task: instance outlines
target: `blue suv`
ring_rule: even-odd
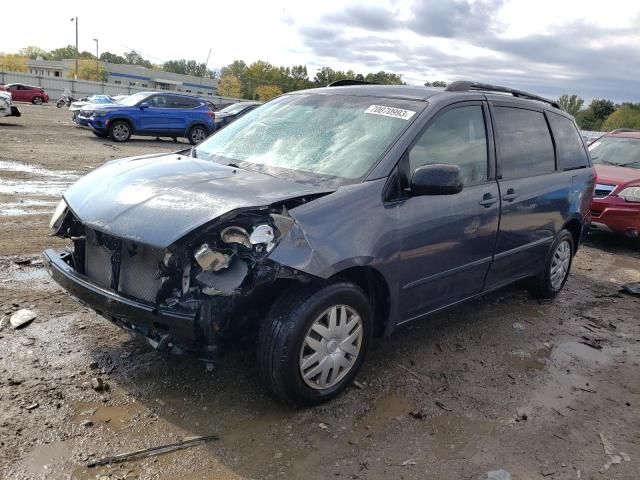
[[[78,123],[90,127],[95,135],[99,137],[109,137],[115,141],[122,142],[128,141],[132,135],[182,137],[186,137],[193,146],[199,143],[215,130],[214,121],[215,115],[205,100],[183,94],[169,93],[139,92],[123,99],[119,103],[109,104],[93,104],[81,110],[78,116]]]

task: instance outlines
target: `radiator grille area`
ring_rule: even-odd
[[[87,228],[86,234],[85,255],[85,268],[86,276],[104,288],[111,288],[114,269],[112,258],[119,258],[119,273],[117,291],[126,296],[152,303],[156,303],[156,297],[162,283],[160,276],[159,265],[163,258],[163,251],[124,240],[122,241]]]

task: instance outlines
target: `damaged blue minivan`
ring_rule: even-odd
[[[590,158],[573,119],[554,102],[519,90],[470,82],[455,82],[444,90],[410,86],[350,85],[339,82],[326,88],[289,93],[260,106],[190,150],[111,161],[82,178],[66,192],[50,223],[54,235],[70,239],[69,247],[60,252],[49,250],[43,253],[49,273],[70,295],[122,328],[142,336],[157,349],[193,353],[211,365],[222,340],[246,331],[257,332],[257,358],[261,377],[273,394],[291,403],[311,405],[333,398],[346,388],[360,369],[373,337],[390,335],[397,327],[525,278],[538,297],[552,298],[562,289],[579,245],[589,225],[594,176]]]

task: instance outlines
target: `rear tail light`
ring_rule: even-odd
[[[207,114],[211,119],[212,120],[216,119],[215,118],[215,113],[212,111],[210,109],[207,113]]]

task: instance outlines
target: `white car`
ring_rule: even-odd
[[[12,103],[12,96],[10,92],[4,91],[0,91],[0,117],[13,116],[19,117],[21,114],[17,108]]]

